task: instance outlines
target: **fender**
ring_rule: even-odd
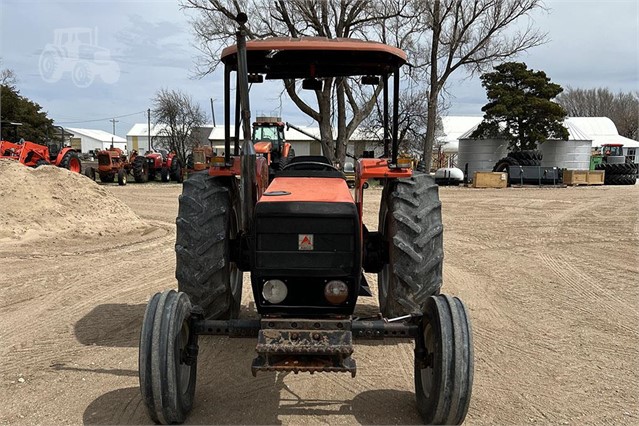
[[[64,157],[69,151],[75,151],[76,150],[70,147],[64,147],[58,154],[54,161],[51,163],[59,167],[60,163]]]
[[[291,148],[291,144],[286,142],[283,144],[282,151],[282,158],[284,158],[288,157],[289,152]]]

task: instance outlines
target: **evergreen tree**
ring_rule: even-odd
[[[484,113],[484,119],[472,136],[482,138],[499,136],[507,139],[511,148],[515,150],[536,149],[537,143],[542,143],[549,139],[555,139],[566,140],[569,135],[567,129],[562,125],[567,112],[558,104],[551,100],[564,91],[558,84],[552,83],[543,71],[535,71],[528,69],[525,63],[513,62],[507,62],[495,67],[495,71],[481,76],[482,84],[486,90],[489,101],[482,109]]]
[[[53,120],[47,117],[47,113],[43,111],[40,105],[21,95],[19,91],[15,86],[15,80],[7,80],[3,79],[0,88],[0,114],[2,122],[13,122],[22,123],[17,132],[17,136],[22,139],[40,143],[46,142],[47,134],[52,134]],[[3,140],[13,137],[13,130],[10,126],[2,125],[1,135]]]

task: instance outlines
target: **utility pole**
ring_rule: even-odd
[[[215,113],[214,108],[214,99],[212,98],[210,98],[211,108],[213,124],[214,127],[216,127]]]
[[[114,145],[114,139],[113,135],[115,135],[115,127],[117,122],[119,122],[119,120],[115,120],[115,118],[114,118],[110,120],[108,120],[112,123],[113,127],[112,136],[111,147],[112,149]]]
[[[149,151],[152,151],[151,134],[151,112],[150,107],[147,111],[148,125],[148,145]]]

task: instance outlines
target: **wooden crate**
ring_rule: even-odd
[[[602,170],[591,171],[583,170],[563,170],[563,183],[567,185],[603,185],[604,181],[604,171]]]
[[[508,179],[507,173],[503,172],[489,172],[475,171],[473,178],[473,188],[503,188],[507,187]]]
[[[596,170],[594,171],[588,171],[587,180],[589,185],[603,185],[604,183],[605,175],[605,171],[601,170]]]

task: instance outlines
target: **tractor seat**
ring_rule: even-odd
[[[277,177],[332,177],[345,179],[344,173],[334,167],[328,159],[324,156],[319,156],[310,155],[306,156],[295,156],[283,169],[276,174]]]
[[[51,159],[52,159],[56,158],[59,153],[59,148],[58,144],[52,143],[50,144],[48,144],[47,147],[49,151],[49,155]]]

